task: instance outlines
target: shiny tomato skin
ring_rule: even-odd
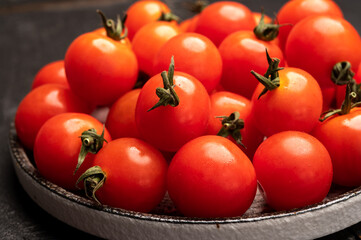
[[[317,123],[322,111],[322,92],[316,80],[309,74],[301,69],[288,67],[279,71],[280,86],[274,90],[269,91],[258,99],[259,95],[264,88],[264,87],[260,82],[252,96],[252,111],[257,128],[266,136],[270,136],[278,132],[290,130],[309,132],[314,128]]]
[[[34,158],[37,169],[42,176],[51,182],[59,186],[68,190],[74,190],[78,189],[75,185],[77,180],[80,176],[91,164],[95,155],[89,153],[78,170],[75,175],[73,174],[78,162],[78,157],[82,144],[80,136],[85,131],[94,128],[99,136],[103,130],[103,125],[97,120],[89,115],[80,113],[64,113],[53,117],[44,123],[39,132],[35,141],[34,148]],[[110,135],[105,128],[104,137],[108,142],[112,141]],[[107,145],[105,141],[103,145]]]
[[[164,3],[160,1],[154,0],[150,0],[148,1],[136,1],[128,8],[127,13],[127,18],[125,24],[128,30],[128,36],[130,40],[132,40],[137,31],[142,27],[148,23],[157,21],[161,16],[162,12],[165,13],[169,13],[170,11],[169,7]]]
[[[192,139],[202,135],[206,132],[209,117],[210,107],[210,101],[208,93],[202,84],[191,75],[182,72],[174,71],[174,89],[179,98],[179,105],[175,107],[169,106],[160,106],[148,112],[148,110],[156,104],[159,99],[155,93],[157,87],[163,87],[163,81],[160,74],[153,76],[143,87],[138,98],[135,115],[136,125],[142,138],[153,145],[157,148],[163,151],[174,152],[187,142]]]
[[[334,17],[321,15],[311,16],[300,21],[293,27],[287,39],[285,51],[285,55],[287,59],[288,66],[301,68],[311,74],[318,82],[321,88],[326,88],[335,85],[331,80],[331,75],[332,69],[336,63],[343,61],[347,61],[351,63],[352,69],[355,73],[361,61],[361,40],[360,36],[354,27],[344,19],[339,17]]]
[[[242,151],[233,143],[228,139],[218,136],[206,135],[192,140],[183,146],[174,156],[170,164],[167,175],[167,186],[169,195],[178,210],[186,216],[207,218],[216,217],[224,217],[241,216],[250,206],[254,199],[257,187],[257,182],[255,172],[252,163]]]
[[[33,147],[36,136],[40,128],[44,123],[45,121],[58,114],[68,112],[75,112],[90,113],[93,109],[90,105],[75,95],[69,88],[59,84],[45,84],[38,87],[29,92],[22,100],[19,105],[15,117],[15,126],[19,139],[26,148],[32,149]]]
[[[361,165],[359,160],[361,157],[361,151],[360,147],[361,139],[361,108],[353,108],[349,114],[334,116],[319,124],[317,126],[312,133],[314,136],[322,142],[329,152],[332,160],[334,172],[333,182],[339,185],[346,186],[361,186],[361,175],[359,174],[361,170]]]
[[[137,88],[139,89],[134,89],[126,93],[117,100],[111,107],[107,116],[105,124],[113,139],[124,137],[141,137],[135,123],[135,111],[136,105],[141,89]]]
[[[67,78],[72,91],[79,96],[91,103],[98,106],[102,106],[111,104],[122,95],[133,88],[136,82],[138,75],[138,65],[136,57],[132,50],[124,44],[98,33],[90,32],[81,35],[74,40],[67,49],[65,57],[65,69]]]
[[[98,152],[94,159],[93,166],[100,166],[106,175],[106,180],[104,184],[96,193],[96,197],[102,204],[134,211],[145,212],[149,212],[160,203],[163,198],[166,191],[166,180],[167,164],[161,153],[151,145],[145,142],[135,138],[120,138],[112,141]]]
[[[52,83],[64,85],[64,86],[69,87],[65,73],[64,64],[64,60],[56,60],[58,61],[51,62],[42,67],[37,73],[34,78],[31,89],[33,89],[37,87],[48,83]]]
[[[178,26],[170,22],[160,21],[155,22],[151,22],[140,28],[133,38],[132,43],[134,52],[137,57],[139,65],[139,70],[145,73],[150,76],[152,76],[153,70],[153,65],[156,54],[166,41],[179,34],[181,31]]]
[[[241,131],[242,138],[242,142],[246,147],[245,149],[242,145],[238,145],[247,156],[252,159],[254,153],[257,148],[262,141],[264,136],[258,130],[254,124],[254,121],[252,120],[251,111],[252,108],[250,100],[240,95],[231,92],[225,91],[220,91],[214,93],[210,95],[211,105],[210,119],[209,120],[207,134],[216,135],[222,127],[221,119],[216,117],[223,116],[228,116],[232,113],[236,111],[240,113],[240,119],[244,120],[244,127]],[[231,140],[235,142],[232,137],[227,137]]]
[[[221,80],[221,84],[226,90],[234,92],[250,99],[258,83],[257,79],[251,74],[251,70],[252,70],[263,75],[267,71],[268,65],[265,56],[265,48],[269,52],[270,56],[280,59],[280,66],[284,66],[284,59],[283,54],[279,47],[276,44],[258,39],[252,31],[238,31],[226,37],[220,45],[219,47],[219,51],[223,61],[223,68]]]
[[[252,30],[255,26],[255,21],[252,13],[250,9],[244,5],[240,3],[232,1],[220,1],[211,4],[206,7],[199,15],[195,29],[195,32],[203,35],[211,39],[213,43],[217,46],[222,42],[225,37],[234,32],[241,30]]]
[[[331,186],[333,172],[331,159],[328,152],[321,142],[309,134],[303,132],[291,131],[285,131],[274,135],[268,138],[260,145],[255,154],[253,159],[253,163],[257,176],[258,182],[263,192],[267,204],[277,211],[299,208],[322,201],[328,193]]]
[[[287,38],[292,28],[296,24],[301,20],[309,16],[320,15],[326,15],[339,17],[343,17],[342,11],[338,5],[333,1],[327,0],[293,0],[285,3],[280,9],[277,15],[277,19],[278,23],[282,25],[279,30],[279,34],[278,36],[281,49],[284,50],[286,44]]]
[[[175,70],[185,72],[197,78],[205,87],[209,93],[216,88],[220,81],[222,72],[222,59],[216,46],[205,36],[195,33],[181,33],[176,36],[168,40],[159,50],[155,58],[153,68],[153,75],[160,73],[160,72],[168,69],[170,59],[174,55],[175,66]]]

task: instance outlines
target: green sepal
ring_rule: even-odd
[[[153,107],[148,110],[148,112],[158,107],[170,105],[170,106],[175,107],[179,105],[179,98],[177,94],[174,89],[175,85],[173,80],[174,76],[174,59],[173,55],[171,58],[171,62],[168,70],[168,74],[165,70],[161,74],[163,81],[164,88],[157,88],[156,90],[156,94],[159,98],[159,100]]]
[[[351,63],[347,61],[343,61],[336,64],[334,66],[331,73],[331,80],[337,85],[345,85],[352,81],[355,74],[354,73],[351,69]]]
[[[81,139],[82,144],[78,157],[78,162],[74,172],[73,175],[75,175],[75,174],[81,165],[84,161],[88,153],[96,154],[99,150],[103,147],[104,141],[107,142],[104,137],[105,127],[103,124],[103,129],[101,135],[97,134],[95,129],[93,128],[83,132],[81,136],[79,136]]]
[[[117,15],[117,23],[113,22],[115,21],[111,19],[107,19],[102,11],[98,10],[97,9],[97,13],[100,14],[104,28],[105,28],[108,37],[109,37],[115,40],[119,41],[126,38],[128,34],[128,30],[125,25],[125,23],[127,16],[126,14],[124,15],[122,20],[121,20],[119,15]]]
[[[226,137],[231,136],[236,142],[238,144],[245,148],[246,148],[242,141],[242,136],[240,130],[244,128],[244,120],[240,118],[240,113],[236,111],[232,113],[228,116],[218,116],[215,118],[221,118],[222,120],[222,127],[217,134],[219,136]]]
[[[158,21],[165,21],[169,22],[174,21],[179,22],[180,18],[176,15],[170,12],[164,13],[166,12],[162,12],[160,18],[159,16]]]
[[[84,184],[84,188],[86,196],[94,200],[98,203],[101,204],[97,198],[96,199],[96,194],[97,190],[101,188],[105,182],[106,180],[106,175],[104,171],[102,170],[100,166],[94,166],[85,171],[78,179],[76,183],[76,187],[82,180]]]
[[[279,32],[279,28],[284,26],[276,23],[265,23],[264,20],[264,13],[262,9],[261,13],[261,17],[260,20],[258,24],[253,30],[254,33],[257,38],[264,41],[271,41],[275,39],[278,36]]]

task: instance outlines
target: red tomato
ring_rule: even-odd
[[[34,89],[27,94],[19,104],[15,117],[15,125],[18,137],[25,147],[29,149],[33,148],[34,143],[37,133],[46,120],[58,114],[68,112],[78,112],[89,113],[92,111],[92,107],[81,99],[72,93],[69,88],[58,84],[45,84]]]
[[[251,10],[244,5],[240,3],[232,1],[219,1],[221,2],[216,2],[209,5],[200,13],[195,30],[195,32],[199,33],[211,39],[213,43],[217,46],[222,42],[225,37],[234,32],[241,30],[253,30],[255,26],[255,21]]]
[[[252,163],[242,151],[233,143],[228,139],[218,136],[207,135],[194,139],[186,144],[176,153],[171,162],[168,170],[167,179],[168,192],[170,197],[179,211],[187,216],[194,217],[224,217],[241,216],[250,206],[254,199],[257,187],[257,182],[255,172]]]
[[[330,156],[327,150],[317,139],[306,133],[294,131],[285,131],[274,135],[265,140],[259,147],[254,155],[253,162],[258,181],[264,194],[267,203],[276,210],[288,210],[302,207],[322,201],[328,193],[332,182],[332,164]]]
[[[162,13],[170,13],[169,7],[164,3],[160,1],[154,0],[147,1],[136,1],[128,8],[127,13],[127,17],[125,25],[128,29],[128,37],[132,40],[137,31],[142,27],[148,23],[157,21],[161,17]]]
[[[105,124],[113,139],[124,137],[140,137],[135,121],[135,111],[136,105],[141,89],[134,89],[125,94],[116,101],[112,106],[107,116],[106,122]]]
[[[139,69],[150,76],[152,76],[153,72],[153,65],[155,57],[160,48],[171,38],[175,36],[181,32],[178,26],[172,23],[163,21],[158,21],[156,22],[152,22],[146,25],[139,29],[132,40],[133,50],[137,58],[139,65]]]
[[[34,144],[34,159],[38,170],[43,177],[59,186],[69,190],[75,190],[77,189],[75,185],[82,172],[88,168],[93,160],[94,156],[93,154],[88,153],[83,163],[74,175],[75,170],[78,162],[78,157],[82,145],[82,141],[80,137],[84,131],[94,128],[99,136],[103,130],[103,126],[99,121],[87,114],[75,113],[62,113],[46,121],[39,131]],[[104,139],[109,142],[112,140],[107,130],[105,128],[104,135]]]
[[[64,64],[64,60],[59,60],[47,64],[40,69],[37,73],[33,81],[31,89],[32,88],[33,89],[39,86],[49,83],[53,83],[60,84],[69,88],[69,86],[65,73]]]
[[[196,15],[190,18],[185,20],[179,24],[180,29],[184,32],[194,32],[196,27],[199,16],[199,14]]]
[[[124,37],[126,38],[122,38],[120,41],[119,39],[120,43],[121,43],[125,45],[130,48],[132,48],[132,44],[129,38],[128,37]],[[92,32],[99,34],[100,34],[104,36],[107,36],[107,33],[105,28],[103,27],[101,27],[97,29]]]
[[[323,98],[323,105],[322,112],[328,111],[330,109],[335,108],[335,100],[336,88],[334,87],[329,87],[327,88],[321,89]],[[343,99],[344,97],[344,92],[343,94]]]
[[[281,49],[284,50],[288,36],[293,27],[301,20],[309,16],[320,15],[326,15],[338,17],[343,17],[342,11],[339,7],[334,1],[326,0],[295,0],[287,2],[282,6],[277,15],[277,20],[279,24],[283,25],[279,30],[279,40]]]
[[[181,33],[167,41],[160,49],[155,57],[154,64],[153,75],[154,75],[168,68],[169,60],[174,55],[175,69],[189,74],[195,77],[204,85],[208,92],[211,92],[218,84],[220,80],[222,72],[222,60],[217,48],[208,38],[196,33]]]
[[[147,143],[135,138],[120,138],[109,143],[100,150],[96,155],[94,159],[93,166],[101,167],[100,168],[105,177],[105,181],[95,193],[96,198],[103,204],[134,211],[145,212],[149,212],[160,203],[164,196],[166,191],[166,180],[167,164],[161,153],[156,149]]]
[[[237,94],[225,91],[222,91],[214,93],[210,96],[211,102],[211,107],[210,118],[209,120],[207,134],[215,135],[219,132],[222,127],[222,119],[216,117],[223,116],[228,116],[234,112],[239,112],[240,116],[239,118],[244,121],[244,127],[241,131],[242,141],[243,144],[246,148],[240,145],[239,146],[246,154],[251,160],[255,151],[263,140],[264,135],[260,133],[254,124],[251,114],[251,104],[250,100]],[[228,138],[235,142],[232,137]]]
[[[133,88],[137,80],[138,74],[138,65],[136,57],[132,50],[124,44],[119,41],[114,40],[101,34],[90,32],[81,35],[73,41],[67,50],[65,57],[65,69],[69,84],[74,93],[91,103],[98,106],[111,104],[122,95]]]
[[[179,105],[174,107],[169,105],[167,106],[161,106],[150,111],[149,110],[157,103],[159,99],[156,94],[156,89],[163,86],[163,81],[160,73],[154,76],[146,82],[141,91],[137,102],[135,116],[136,124],[142,138],[162,151],[166,151],[173,152],[179,149],[184,144],[192,139],[202,135],[206,132],[209,117],[210,107],[210,101],[208,93],[202,84],[191,75],[181,72],[174,71],[174,90],[179,98]]]
[[[359,160],[361,157],[361,150],[360,146],[361,140],[361,108],[353,108],[350,113],[344,115],[334,116],[317,125],[313,132],[313,135],[322,142],[329,152],[332,160],[334,172],[333,181],[335,183],[344,186],[361,186],[361,177],[360,173],[361,169],[361,164]]]
[[[289,130],[294,130],[299,131],[310,132],[317,123],[322,111],[322,92],[316,80],[309,74],[301,69],[288,67],[279,71],[280,86],[273,90],[267,92],[259,98],[258,97],[265,87],[260,83],[257,87],[252,98],[253,107],[252,109],[254,116],[255,123],[258,128],[264,135],[269,136],[278,132]]]
[[[285,52],[287,59],[288,66],[301,68],[311,74],[319,83],[321,88],[332,87],[334,84],[331,80],[331,73],[335,64],[342,61],[347,61],[351,63],[352,69],[355,72],[361,61],[361,39],[355,28],[343,18],[319,15],[306,18],[297,23],[293,28],[288,37]]]
[[[270,55],[279,59],[280,59],[280,66],[284,66],[283,54],[279,47],[276,44],[258,39],[252,31],[238,31],[226,37],[219,47],[219,51],[223,61],[223,69],[221,81],[221,85],[228,91],[234,92],[250,99],[258,83],[257,79],[251,74],[251,69],[258,73],[263,74],[266,72],[268,67],[267,60],[264,56],[266,48]]]

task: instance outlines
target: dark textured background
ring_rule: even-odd
[[[13,169],[7,141],[10,123],[13,119],[18,104],[29,90],[34,76],[41,67],[54,60],[63,59],[65,51],[73,39],[82,33],[89,31],[101,26],[99,17],[95,12],[99,7],[108,17],[112,18],[126,10],[133,1],[115,0],[30,0],[0,0],[0,80],[1,86],[0,117],[1,121],[0,130],[1,141],[0,150],[0,239],[64,239],[69,237],[83,239],[96,239],[57,220],[45,212],[33,202],[26,194],[19,183]],[[345,18],[355,26],[359,33],[361,33],[361,0],[336,0],[344,12]],[[242,0],[241,2],[254,11],[260,11],[261,8],[265,9],[265,13],[272,16],[287,0]],[[324,240],[337,239],[361,239],[361,223],[344,230],[323,238]],[[186,1],[175,0],[165,0],[172,10],[183,19],[192,15],[183,8]]]

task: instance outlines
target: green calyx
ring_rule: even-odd
[[[349,82],[353,80],[354,74],[351,69],[351,65],[350,62],[345,61],[335,64],[334,66],[331,73],[331,78],[333,82],[337,85],[345,85],[349,83]]]
[[[108,37],[109,37],[115,40],[119,41],[126,38],[127,36],[128,31],[126,27],[125,28],[125,23],[127,15],[124,15],[123,19],[121,20],[119,15],[117,15],[117,23],[113,22],[115,21],[111,19],[107,19],[102,11],[98,10],[97,9],[97,13],[100,14],[104,28],[105,28]]]
[[[266,52],[267,60],[269,65],[267,70],[265,74],[263,75],[262,75],[251,70],[251,74],[255,76],[255,77],[259,82],[265,86],[265,87],[258,97],[258,99],[268,91],[271,91],[278,88],[280,85],[279,73],[277,72],[284,69],[279,67],[280,59],[276,58],[271,58],[268,53],[267,49],[266,48]]]
[[[283,26],[276,23],[265,23],[264,20],[264,14],[262,10],[261,17],[261,18],[258,24],[254,29],[253,31],[256,37],[261,40],[266,41],[271,41],[275,39],[278,36],[279,32],[279,28]]]
[[[157,88],[156,90],[156,94],[159,98],[159,101],[151,108],[147,111],[150,111],[158,107],[170,105],[170,106],[175,107],[179,105],[179,98],[174,89],[175,86],[173,82],[174,72],[174,58],[172,55],[171,61],[168,72],[164,71],[161,74],[163,81],[164,88]]]
[[[84,184],[84,188],[86,196],[94,200],[98,203],[101,204],[96,197],[95,193],[96,194],[97,190],[101,188],[106,180],[106,175],[104,171],[99,166],[95,166],[90,168],[82,174],[79,178],[76,183],[76,187],[82,180]]]
[[[165,21],[169,22],[174,21],[178,22],[181,19],[178,16],[170,12],[162,12],[160,18],[159,16],[158,21]]]
[[[236,142],[238,144],[245,148],[246,148],[242,142],[242,136],[240,130],[244,128],[244,120],[240,118],[240,113],[236,111],[232,113],[228,116],[220,116],[216,117],[222,119],[222,127],[217,134],[219,136],[225,137],[232,136],[232,137]]]
[[[97,134],[95,129],[90,129],[86,131],[84,131],[80,137],[82,142],[82,144],[79,155],[78,156],[78,162],[75,170],[73,174],[75,175],[75,174],[81,165],[84,161],[88,153],[96,154],[103,146],[104,142],[108,142],[104,139],[104,135],[105,127],[103,124],[103,130],[100,136]]]

